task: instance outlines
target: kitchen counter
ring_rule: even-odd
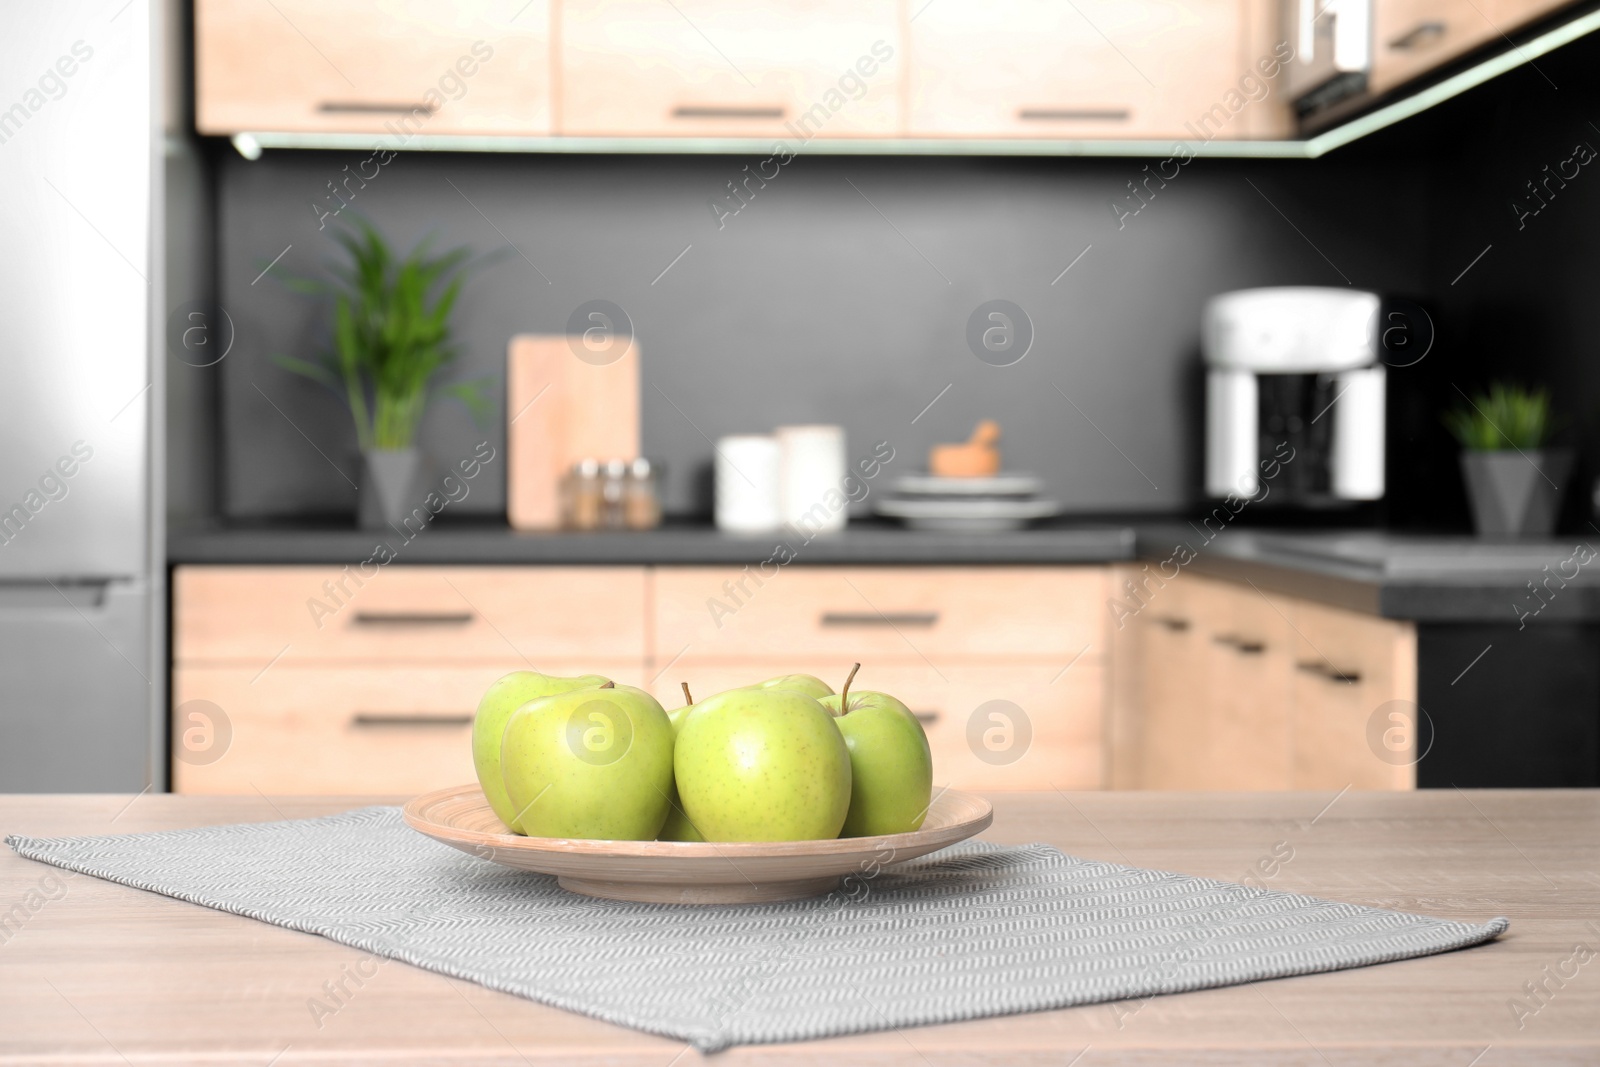
[[[1508,915],[1512,928],[1495,943],[1459,952],[1371,967],[1156,998],[788,1045],[741,1047],[707,1059],[675,1041],[638,1033],[394,962],[373,966],[362,953],[330,941],[0,854],[0,1056],[0,1064],[144,1063],[474,1065],[788,1065],[1160,1063],[1272,1064],[1549,1065],[1600,1063],[1600,965],[1573,947],[1600,948],[1600,793],[1590,791],[1418,793],[1222,794],[1097,793],[995,794],[995,823],[985,838],[1004,843],[1045,841],[1086,857],[1238,880],[1277,857],[1268,887],[1476,922]],[[116,833],[324,814],[378,801],[368,798],[142,796],[0,796],[0,832],[41,836]],[[314,1019],[307,1002],[359,966],[368,977],[333,1016]],[[1530,999],[1527,983],[1543,984],[1547,992]]]
[[[1137,527],[1138,555],[1157,573],[1171,573],[1174,569],[1257,585],[1261,589],[1362,612],[1423,623],[1487,623],[1517,626],[1525,612],[1538,623],[1600,621],[1600,551],[1580,536],[1538,544],[1492,544],[1464,536],[1428,536],[1349,531],[1293,531],[1223,528],[1207,540],[1205,530],[1188,523],[1159,523]],[[1177,567],[1179,545],[1193,551],[1192,561]]]
[[[508,565],[515,564],[758,564],[773,557],[778,544],[787,544],[797,564],[1068,564],[1132,559],[1135,551],[1134,531],[1124,525],[1068,523],[1048,524],[1027,530],[993,534],[962,534],[909,530],[896,523],[861,520],[838,533],[814,536],[808,543],[792,533],[745,536],[727,535],[706,524],[675,523],[651,531],[561,532],[519,532],[498,521],[441,520],[420,532],[366,531],[347,526],[270,525],[196,528],[171,531],[168,541],[169,563],[180,564],[354,564],[371,558],[377,545],[387,543],[399,563]]]

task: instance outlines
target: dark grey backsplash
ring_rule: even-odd
[[[577,305],[597,297],[618,303],[631,317],[642,352],[644,451],[666,463],[669,512],[708,511],[710,438],[797,422],[842,422],[853,454],[890,440],[896,473],[921,469],[931,443],[964,438],[981,417],[1002,422],[1006,467],[1043,473],[1051,491],[1075,512],[1173,511],[1198,495],[1201,412],[1197,344],[1200,309],[1209,295],[1241,287],[1288,284],[1351,285],[1413,294],[1425,289],[1424,202],[1395,192],[1418,188],[1420,168],[1370,149],[1309,162],[1192,160],[1137,214],[1119,220],[1111,205],[1158,160],[795,157],[738,213],[719,222],[707,203],[760,158],[399,154],[350,203],[403,248],[430,234],[443,246],[517,250],[470,279],[455,317],[463,356],[452,377],[504,376],[507,340],[519,331],[560,332]],[[351,511],[358,472],[351,422],[338,397],[275,366],[274,353],[311,356],[325,346],[327,312],[282,287],[275,275],[316,271],[338,251],[312,205],[333,206],[326,186],[367,157],[363,152],[272,152],[252,164],[223,149],[217,167],[218,297],[236,325],[236,344],[220,371],[220,509],[227,518],[250,519]],[[967,318],[982,301],[1010,299],[1031,317],[1036,341],[1021,363],[1000,368],[978,361],[965,342]],[[426,417],[420,442],[437,463],[450,464],[483,439],[504,442],[503,392],[494,424],[480,431],[460,404],[440,399]],[[503,465],[497,478],[480,480],[459,511],[503,511]],[[257,277],[288,246],[276,269]]]

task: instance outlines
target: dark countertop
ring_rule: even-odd
[[[394,562],[413,564],[745,565],[772,559],[786,543],[796,564],[1059,564],[1146,561],[1154,572],[1171,574],[1176,546],[1186,545],[1194,557],[1176,570],[1254,584],[1264,591],[1300,597],[1346,609],[1421,622],[1520,624],[1526,611],[1529,626],[1552,622],[1600,621],[1600,558],[1575,562],[1578,538],[1536,546],[1486,546],[1468,537],[1422,537],[1365,532],[1291,531],[1225,527],[1207,540],[1203,529],[1180,521],[1080,522],[1064,520],[1017,532],[990,534],[932,533],[874,520],[854,521],[846,531],[803,541],[799,536],[731,536],[702,524],[678,523],[647,532],[521,533],[497,521],[443,521],[409,537],[334,525],[262,525],[175,529],[167,539],[170,564],[355,564],[375,557],[386,544]],[[1529,583],[1542,586],[1543,601],[1535,598]]]
[[[170,564],[354,564],[373,557],[380,544],[388,544],[396,562],[418,564],[755,564],[774,558],[780,544],[787,544],[796,564],[1047,564],[1107,562],[1134,558],[1135,532],[1127,526],[1096,523],[1060,523],[1000,534],[958,534],[908,530],[898,524],[869,520],[855,521],[843,532],[816,536],[808,542],[798,535],[733,536],[702,524],[669,524],[652,531],[563,532],[533,533],[515,531],[500,522],[441,521],[407,538],[397,531],[365,531],[346,526],[243,526],[174,530],[167,541]]]

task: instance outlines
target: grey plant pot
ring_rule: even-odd
[[[1548,537],[1553,533],[1560,506],[1573,464],[1573,453],[1570,448],[1521,451],[1466,451],[1461,454],[1460,461],[1478,536],[1485,539],[1500,540],[1534,539]]]
[[[418,503],[416,491],[421,458],[419,450],[414,447],[400,450],[370,449],[362,451],[363,475],[358,491],[358,522],[363,529],[382,529],[391,526],[398,527]]]

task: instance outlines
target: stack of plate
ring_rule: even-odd
[[[1017,529],[1031,521],[1052,517],[1061,511],[1056,501],[1036,497],[1043,484],[1037,476],[1021,473],[1003,473],[987,477],[948,478],[929,475],[912,475],[899,478],[893,485],[894,496],[878,501],[875,510],[878,515],[904,520],[912,528],[944,531],[989,532]]]

